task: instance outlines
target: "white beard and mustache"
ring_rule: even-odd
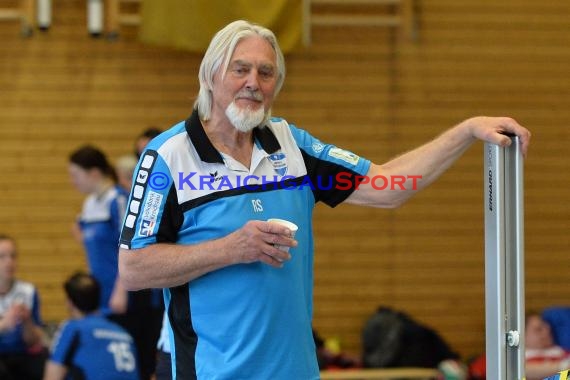
[[[237,106],[234,99],[228,106],[225,111],[225,113],[232,125],[241,132],[249,132],[266,120],[267,115],[266,114],[263,106],[255,110],[248,107],[244,108],[243,109]],[[257,100],[258,101],[263,101],[263,95],[259,93],[246,91],[248,92],[245,94],[241,93],[236,96],[236,99],[240,97],[244,97]]]

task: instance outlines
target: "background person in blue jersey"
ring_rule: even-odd
[[[273,33],[268,29],[243,21],[235,21],[214,36],[201,64],[199,72],[200,90],[191,116],[151,141],[139,162],[122,231],[119,261],[122,281],[128,289],[165,288],[165,304],[171,327],[169,333],[174,378],[178,380],[199,379],[304,379],[319,379],[319,373],[311,327],[313,264],[312,213],[316,202],[322,202],[332,207],[344,202],[359,205],[388,208],[397,207],[436,179],[478,139],[505,146],[511,141],[503,132],[519,135],[523,151],[527,150],[531,134],[510,117],[475,117],[462,122],[426,144],[384,164],[377,164],[319,140],[281,118],[270,118],[272,104],[285,79],[284,58]],[[364,182],[355,190],[358,179],[364,176],[422,176],[415,187],[410,179],[403,190],[378,191]],[[352,182],[352,186],[297,186],[317,182],[320,178],[338,178],[339,173]],[[227,184],[225,188],[187,185],[192,175]],[[293,240],[287,227],[267,222],[268,218],[283,218],[300,227]],[[261,182],[238,186],[238,180],[245,176]],[[263,183],[264,178],[276,178],[272,183]],[[291,247],[288,253],[277,246]]]
[[[63,323],[56,335],[54,340],[50,359],[46,364],[44,380],[73,380],[77,379],[88,380],[139,380],[138,376],[135,347],[132,338],[123,328],[107,319],[98,312],[100,293],[100,286],[94,277],[84,273],[78,272],[69,277],[64,284],[64,288],[67,298],[67,302],[71,319]]]
[[[126,192],[116,184],[117,177],[105,154],[99,149],[93,146],[85,145],[72,152],[69,158],[69,172],[72,183],[79,191],[88,195],[83,204],[83,208],[77,222],[78,228],[80,232],[79,236],[84,246],[90,273],[96,278],[101,287],[101,297],[99,306],[103,315],[122,314],[126,312],[128,304],[127,293],[117,281],[118,245],[121,224],[125,209],[126,199]]]
[[[80,192],[87,194],[78,222],[78,235],[85,248],[89,270],[99,283],[101,287],[100,311],[110,319],[124,327],[134,338],[140,360],[141,380],[148,380],[154,371],[156,354],[156,343],[158,336],[162,306],[160,298],[153,300],[153,293],[147,290],[136,292],[127,292],[118,281],[118,246],[120,233],[127,197],[127,191],[118,185],[116,172],[103,152],[95,146],[85,145],[72,152],[69,158],[69,172],[73,183]],[[156,307],[150,303],[157,303]]]
[[[0,379],[7,380],[30,379],[28,380],[41,379],[46,356],[40,311],[40,306],[38,292],[33,284],[16,279],[17,261],[17,249],[15,241],[9,236],[0,234]]]

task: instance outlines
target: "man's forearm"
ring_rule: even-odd
[[[232,264],[221,245],[217,240],[196,245],[156,244],[141,249],[129,250],[121,249],[119,255],[119,274],[121,283],[124,288],[131,291],[147,288],[166,288],[178,286],[188,282],[209,272]]]
[[[460,124],[448,130],[434,139],[381,165],[372,164],[367,176],[372,179],[379,176],[392,184],[381,190],[376,189],[371,182],[363,182],[353,194],[346,200],[349,203],[377,207],[389,208],[398,207],[418,192],[430,185],[456,161],[471,145],[475,140],[470,133],[466,124]],[[396,178],[406,179],[395,186],[391,183]]]
[[[512,140],[506,135],[513,134],[519,136],[522,152],[525,156],[530,140],[530,132],[518,124],[515,120],[505,117],[475,117],[466,120],[449,129],[439,136],[427,143],[419,147],[393,159],[382,165],[371,165],[368,176],[382,176],[386,178],[407,178],[402,187],[379,191],[369,183],[364,183],[347,199],[348,203],[378,207],[394,208],[399,206],[419,191],[430,185],[456,161],[471,145],[474,141],[479,140],[502,146],[508,146]]]

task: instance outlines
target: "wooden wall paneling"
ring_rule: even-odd
[[[570,88],[568,84],[570,3],[560,0],[544,3],[528,0],[512,0],[490,4],[475,0],[418,2],[418,38],[416,42],[398,40],[392,31],[366,27],[314,28],[311,46],[288,55],[288,79],[272,111],[321,138],[379,163],[430,139],[467,116],[509,114],[533,129],[533,144],[525,165],[527,306],[534,309],[555,304],[568,304],[568,286],[558,278],[559,269],[569,267],[569,161],[567,157]],[[9,23],[0,23],[0,231],[14,235],[20,243],[20,277],[36,282],[42,295],[44,319],[58,321],[66,316],[60,282],[71,272],[85,266],[82,247],[70,237],[70,225],[81,206],[82,198],[70,185],[67,173],[67,155],[82,143],[98,144],[114,159],[131,151],[134,137],[150,124],[165,128],[188,116],[197,90],[197,72],[201,55],[142,45],[128,31],[112,42],[87,36],[83,2],[61,0],[54,4],[53,21],[49,31],[23,40]],[[319,204],[315,211],[315,262],[314,325],[323,337],[338,337],[344,350],[359,355],[361,326],[380,304],[399,308],[437,329],[464,358],[484,350],[484,301],[482,179],[482,144],[477,143],[441,179],[398,210],[381,210],[342,205],[333,210]]]

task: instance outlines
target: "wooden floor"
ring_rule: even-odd
[[[511,115],[533,130],[533,142],[525,168],[526,288],[528,309],[569,303],[569,287],[564,275],[570,265],[570,160],[568,156],[570,107],[570,1],[507,0],[498,2],[434,0],[417,2],[419,38],[415,41],[397,39],[389,29],[345,27],[341,29],[314,27],[311,46],[287,56],[288,79],[272,111],[323,139],[380,163],[425,141],[461,120],[474,115]],[[60,285],[70,272],[85,265],[81,246],[71,238],[70,227],[80,209],[83,196],[73,189],[67,175],[68,152],[86,142],[100,145],[113,160],[133,149],[134,137],[147,126],[166,128],[189,115],[197,88],[197,70],[202,55],[137,43],[135,29],[123,29],[119,41],[89,38],[85,25],[85,1],[55,0],[51,30],[22,39],[17,22],[0,22],[0,231],[14,235],[20,241],[20,277],[37,283],[41,292],[44,319],[59,320],[67,315]],[[482,144],[475,144],[446,175],[400,210],[381,210],[344,206],[332,210],[319,204],[315,214],[315,259],[314,324],[321,336],[339,339],[344,350],[359,354],[361,326],[380,304],[401,309],[434,328],[465,358],[484,350],[483,174]]]

